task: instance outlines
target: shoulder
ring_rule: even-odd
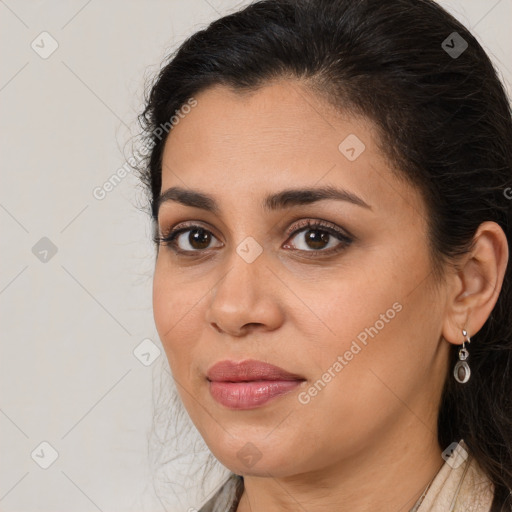
[[[442,510],[450,510],[454,512],[489,512],[494,498],[494,485],[479,465],[477,461],[470,453],[463,440],[461,440],[450,457],[447,458],[432,483],[418,512],[426,512]]]
[[[462,481],[461,487],[456,499],[456,508],[453,510],[487,512],[490,510],[494,495],[494,485],[484,472],[475,459],[472,457],[468,464],[466,474]]]
[[[211,498],[200,508],[198,512],[235,512],[243,490],[243,477],[232,473]]]

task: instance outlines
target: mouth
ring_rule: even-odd
[[[238,362],[226,360],[215,364],[207,371],[207,379],[211,396],[220,404],[231,409],[253,409],[262,406],[275,398],[283,396],[298,387],[306,379],[300,375],[286,371],[282,368],[261,361],[249,360]]]

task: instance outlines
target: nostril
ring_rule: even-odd
[[[219,332],[223,332],[222,331],[214,321],[212,324],[211,322],[212,327],[218,332],[221,333]]]
[[[256,322],[253,322],[245,324],[239,329],[235,332],[230,330],[225,330],[219,327],[217,323],[211,322],[210,324],[215,331],[219,333],[229,333],[233,336],[243,336],[247,333],[260,328],[264,324]]]
[[[259,323],[256,323],[256,322],[254,323],[248,323],[243,326],[243,329],[249,330],[254,327],[257,328],[261,326],[263,324]]]

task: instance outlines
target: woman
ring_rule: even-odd
[[[153,84],[141,120],[152,146],[141,178],[148,189],[157,249],[153,291],[154,319],[185,409],[215,458],[232,472],[229,478],[201,511],[271,512],[288,510],[481,511],[512,510],[512,316],[511,274],[512,122],[509,101],[488,57],[471,33],[431,0],[265,0],[220,19],[187,40],[170,59]]]

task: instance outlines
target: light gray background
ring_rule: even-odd
[[[2,54],[0,84],[1,168],[0,210],[1,242],[0,299],[2,340],[0,358],[0,511],[71,511],[186,511],[205,500],[196,489],[179,482],[180,467],[176,465],[176,485],[160,500],[153,488],[147,454],[147,439],[152,417],[152,377],[167,364],[152,320],[151,297],[153,258],[149,219],[136,208],[144,200],[135,178],[130,174],[102,200],[94,199],[93,190],[109,179],[130,155],[130,137],[137,133],[136,116],[141,110],[144,79],[157,71],[164,56],[188,35],[245,2],[210,0],[91,0],[57,1],[0,0],[0,46]],[[512,80],[512,0],[453,0],[440,2],[473,31],[498,66],[510,96]],[[50,461],[51,451],[42,441],[49,443],[59,455],[47,470],[39,466]],[[40,34],[46,30],[59,46],[47,59],[40,56],[51,49],[52,40]],[[153,342],[142,346],[142,363],[132,351],[148,337]],[[55,255],[43,252],[46,248],[43,236],[58,248]],[[211,491],[226,473],[221,471],[210,485]],[[161,354],[148,365],[160,347]]]

